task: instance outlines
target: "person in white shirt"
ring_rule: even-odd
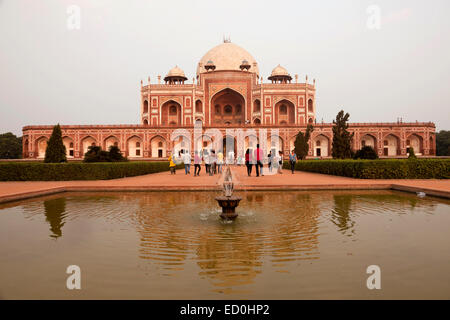
[[[185,150],[184,152],[183,159],[184,164],[185,168],[185,175],[190,174],[191,157],[190,152]]]

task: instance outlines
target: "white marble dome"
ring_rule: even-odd
[[[197,76],[198,74],[208,71],[203,67],[211,60],[215,66],[215,71],[222,70],[234,70],[241,71],[240,66],[244,60],[248,61],[250,66],[249,72],[256,73],[259,77],[259,72],[258,65],[255,66],[256,61],[254,57],[247,51],[241,47],[233,43],[229,42],[224,42],[208,51],[205,55],[201,58],[197,67]]]

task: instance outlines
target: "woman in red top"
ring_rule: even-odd
[[[245,155],[245,163],[247,168],[247,172],[248,176],[251,176],[252,168],[252,162],[251,164],[252,159],[250,149],[247,149]]]

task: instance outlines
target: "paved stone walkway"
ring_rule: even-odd
[[[216,190],[221,189],[222,175],[209,176],[205,174],[204,166],[202,170],[200,177],[193,177],[193,168],[191,168],[191,175],[185,175],[184,170],[177,170],[176,175],[172,175],[168,172],[159,173],[127,178],[110,180],[80,181],[67,181],[55,182],[51,181],[9,182],[0,182],[0,203],[5,202],[66,191],[139,191],[146,190],[159,191],[170,190],[174,191],[187,190]],[[450,180],[373,180],[357,179],[296,171],[293,175],[289,170],[283,170],[283,174],[267,175],[268,169],[264,167],[265,176],[256,177],[254,167],[251,177],[248,177],[244,166],[232,166],[232,172],[236,190],[322,190],[363,189],[367,190],[374,189],[390,189],[414,192],[423,191],[430,195],[450,198]]]

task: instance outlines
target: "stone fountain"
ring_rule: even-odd
[[[239,215],[234,211],[239,204],[241,197],[233,196],[233,192],[234,184],[233,185],[231,170],[229,166],[227,166],[225,172],[223,184],[224,195],[215,198],[218,202],[219,206],[222,208],[222,212],[220,215],[221,218],[225,220],[233,220]]]

